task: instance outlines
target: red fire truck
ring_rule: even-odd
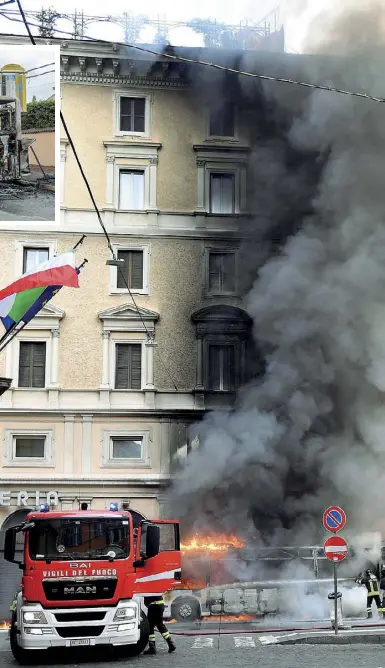
[[[178,521],[143,521],[135,528],[132,515],[129,511],[120,511],[118,503],[111,503],[110,510],[102,511],[83,510],[67,512],[50,512],[48,506],[42,506],[39,511],[29,513],[24,524],[6,530],[3,558],[19,565],[22,570],[21,590],[18,595],[11,621],[10,636],[11,651],[20,665],[42,656],[40,651],[52,648],[86,647],[107,645],[117,647],[127,657],[142,653],[148,641],[148,623],[141,604],[141,596],[161,594],[177,586],[181,578],[181,559]],[[22,562],[15,560],[16,535],[19,531],[24,533],[24,549]]]

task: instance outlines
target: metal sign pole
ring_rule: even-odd
[[[334,586],[334,603],[335,625],[335,635],[338,635],[338,629],[337,608],[338,610],[337,601],[338,586],[337,583],[337,561],[336,558],[333,562],[333,566]]]

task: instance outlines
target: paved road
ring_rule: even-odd
[[[41,192],[34,195],[25,196],[23,199],[18,199],[0,200],[0,221],[21,221],[44,220],[52,222],[55,220],[55,195],[51,192]]]
[[[159,640],[159,651],[156,657],[148,657],[142,656],[135,659],[126,660],[98,653],[97,659],[91,656],[67,656],[49,659],[46,665],[72,668],[83,666],[87,668],[115,668],[117,664],[123,668],[137,668],[155,664],[156,668],[206,668],[208,664],[212,668],[233,668],[234,664],[247,668],[256,668],[260,666],[264,668],[324,668],[329,665],[335,668],[385,668],[385,649],[378,645],[361,645],[332,647],[324,646],[264,646],[257,635],[239,634],[220,636],[218,650],[218,636],[175,637],[177,652],[171,656],[166,652],[165,645]],[[15,668],[15,663],[8,649],[7,633],[0,633],[0,668]],[[44,668],[44,664],[39,663],[39,668]]]

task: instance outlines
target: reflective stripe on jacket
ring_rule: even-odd
[[[147,607],[150,605],[157,604],[164,605],[164,601],[163,596],[154,596],[152,597],[145,597],[144,599],[144,603],[146,606]]]

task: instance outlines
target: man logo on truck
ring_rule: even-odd
[[[88,586],[84,587],[80,586],[76,587],[72,586],[70,587],[64,587],[64,595],[88,594],[96,594],[97,590],[96,586]]]

